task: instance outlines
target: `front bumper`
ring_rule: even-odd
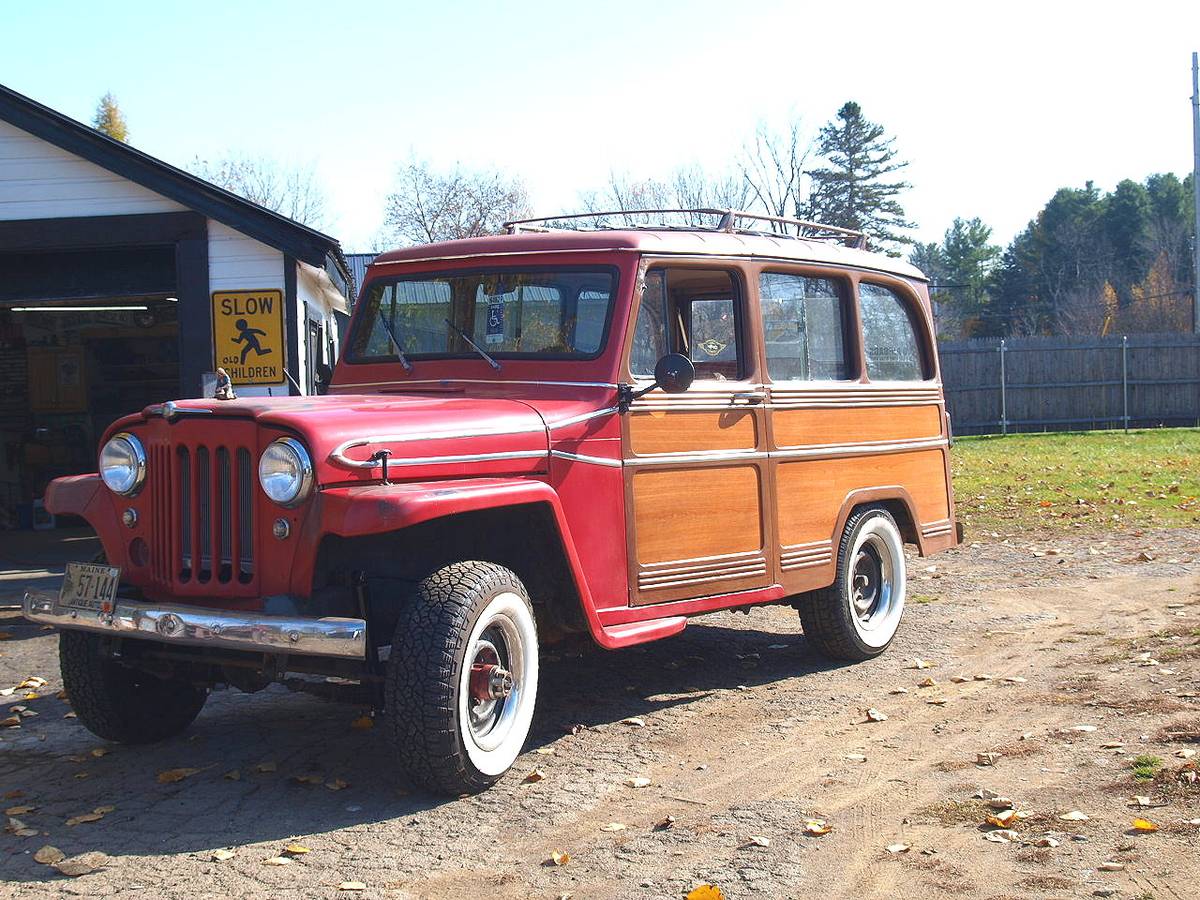
[[[217,648],[267,653],[362,659],[366,657],[366,623],[360,619],[331,617],[311,618],[272,615],[189,606],[144,603],[118,599],[110,612],[60,607],[55,596],[30,591],[24,595],[23,614],[28,620],[61,628],[83,630],[118,637],[157,641],[167,644]]]

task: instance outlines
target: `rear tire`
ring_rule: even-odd
[[[493,563],[468,561],[448,565],[422,580],[402,605],[388,662],[385,687],[386,728],[404,773],[414,782],[434,792],[454,795],[477,792],[493,785],[511,767],[528,737],[536,697],[538,677],[538,648],[536,624],[526,590],[514,572]]]
[[[71,630],[63,630],[60,634],[60,667],[66,694],[78,720],[92,733],[105,740],[130,744],[145,744],[157,742],[181,733],[195,720],[205,704],[209,691],[182,679],[161,677],[121,665],[103,653],[102,636]]]
[[[861,661],[880,655],[892,643],[902,618],[906,594],[906,566],[901,535],[893,517],[882,507],[870,506],[855,510],[847,520],[837,552],[837,578],[831,586],[805,595],[798,607],[804,634],[822,654],[835,659]]]

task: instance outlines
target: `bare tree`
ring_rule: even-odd
[[[682,224],[694,225],[703,223],[712,224],[705,214],[685,213],[674,216],[649,214],[636,215],[626,212],[641,209],[741,209],[749,199],[749,189],[739,174],[732,172],[713,174],[696,165],[677,168],[667,179],[649,178],[641,180],[611,172],[604,191],[583,193],[579,199],[588,213],[610,211],[622,213],[611,221],[604,219],[596,220],[603,225],[622,224],[626,225],[657,224],[673,218],[682,220]]]
[[[406,242],[422,243],[480,236],[500,232],[504,222],[529,215],[529,207],[526,189],[519,177],[508,178],[496,170],[465,170],[457,166],[448,173],[437,173],[426,163],[413,160],[401,168],[397,176],[395,191],[385,199],[384,233],[391,243]]]
[[[315,176],[314,168],[288,167],[269,159],[248,157],[231,154],[215,160],[194,159],[189,168],[194,174],[242,197],[310,227],[320,229],[328,226],[327,199]]]
[[[814,149],[813,138],[805,136],[800,119],[793,119],[780,129],[760,121],[752,139],[744,147],[738,164],[753,206],[770,215],[785,217],[796,217],[807,201],[805,169]]]

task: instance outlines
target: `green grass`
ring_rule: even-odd
[[[1153,781],[1163,764],[1163,759],[1152,755],[1141,754],[1132,760],[1132,767],[1135,780],[1140,781]]]
[[[1096,530],[1150,527],[1179,527],[1200,525],[1200,428],[1131,431],[1039,434],[958,438],[951,452],[958,518],[969,530],[1008,534],[1033,529],[1066,531],[1076,524]]]

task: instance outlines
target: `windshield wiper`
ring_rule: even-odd
[[[380,314],[378,321],[383,325],[397,352],[398,359],[406,373],[411,373],[413,368],[394,332],[389,321]]]
[[[501,366],[496,360],[480,347],[460,328],[448,319],[444,319],[445,323],[459,335],[472,348],[484,359],[488,362],[493,369],[497,371],[501,371]]]

